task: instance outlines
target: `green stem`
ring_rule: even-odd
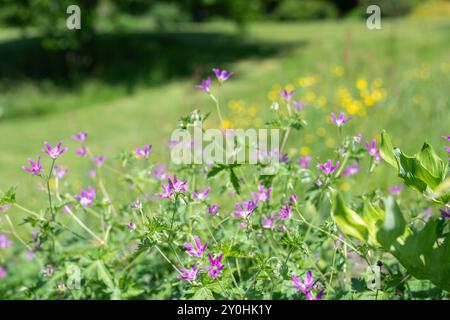
[[[50,187],[50,180],[52,176],[54,166],[56,159],[52,159],[52,162],[48,176],[46,180],[47,189],[48,197],[49,204],[51,213],[52,221],[56,220],[55,219],[55,214],[52,202],[52,199]]]

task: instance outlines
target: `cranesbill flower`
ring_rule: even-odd
[[[0,267],[0,279],[2,279],[6,277],[7,275],[7,271],[2,267]]]
[[[237,210],[233,212],[234,216],[245,219],[249,219],[251,217],[253,213],[258,207],[254,200],[247,201],[249,202],[243,201],[241,206],[239,203],[235,205]]]
[[[196,200],[201,201],[205,200],[209,193],[211,189],[212,188],[208,187],[201,192],[193,192],[193,198]]]
[[[5,212],[9,210],[9,204],[2,204],[4,205],[0,205],[0,212]]]
[[[76,141],[83,142],[87,139],[88,134],[85,132],[79,132],[77,133],[76,133],[72,135],[72,139]]]
[[[171,198],[175,194],[181,193],[186,191],[186,186],[187,182],[186,180],[182,181],[178,181],[176,174],[175,176],[174,174],[173,181],[169,176],[168,181],[168,186],[165,186],[163,183],[162,186],[164,193],[160,194],[161,199],[162,198]]]
[[[275,225],[274,216],[272,212],[269,217],[268,219],[263,213],[262,216],[263,221],[262,224],[262,228],[269,229],[274,229]]]
[[[430,207],[426,208],[422,213],[422,218],[426,221],[428,221],[432,216],[432,208]]]
[[[0,249],[3,249],[11,246],[12,244],[12,243],[8,238],[6,234],[0,234]]]
[[[83,145],[81,148],[75,149],[75,153],[80,156],[83,157],[85,157],[87,154],[87,150],[86,146]]]
[[[368,141],[365,142],[365,145],[366,149],[370,156],[374,157],[378,157],[379,155],[380,149],[376,147],[376,139],[373,139],[371,144],[370,146]]]
[[[212,204],[212,205],[208,207],[208,212],[209,214],[214,216],[215,215],[217,214],[218,210],[218,205],[216,204]]]
[[[442,136],[441,138],[447,141],[450,141],[450,135],[446,135],[448,136]]]
[[[96,197],[96,193],[95,189],[91,186],[89,186],[88,189],[89,190],[88,192],[83,189],[81,189],[81,191],[79,195],[75,195],[74,198],[77,199],[82,207],[89,206],[91,206],[95,197]]]
[[[217,68],[214,68],[212,69],[219,82],[223,83],[225,81],[229,79],[234,73],[235,72],[229,72],[225,70],[221,70]]]
[[[65,169],[62,165],[58,164],[54,166],[53,172],[58,179],[62,179],[67,174],[68,170],[67,166]]]
[[[188,269],[184,268],[181,269],[182,275],[178,276],[177,279],[182,280],[191,281],[195,281],[198,273],[201,270],[197,268],[197,264],[194,264],[192,268]]]
[[[401,184],[394,186],[388,190],[390,194],[396,195],[400,194],[401,190],[403,189],[403,185]]]
[[[321,299],[323,295],[324,289],[320,290],[315,297],[312,293],[313,290],[318,289],[317,283],[319,279],[315,280],[312,277],[312,273],[309,269],[305,278],[303,282],[297,277],[295,275],[291,275],[291,277],[295,284],[293,287],[297,289],[303,293],[309,301],[310,300],[321,300]]]
[[[306,105],[303,103],[299,101],[294,100],[293,103],[295,107],[297,110],[301,110],[305,108]]]
[[[307,168],[309,165],[311,161],[311,156],[303,156],[305,157],[300,157],[297,161],[299,164],[301,168]]]
[[[61,142],[58,143],[56,147],[52,148],[48,142],[46,140],[44,143],[46,147],[47,148],[42,151],[45,153],[51,158],[54,159],[56,159],[66,151],[69,149],[67,147],[61,148],[62,145]]]
[[[345,169],[344,168],[343,175],[347,177],[355,175],[359,172],[359,167],[358,163],[356,163],[352,165],[348,165]]]
[[[198,89],[209,93],[210,92],[211,84],[211,79],[209,76],[206,80],[202,80],[202,84],[198,85],[196,85],[197,90]]]
[[[287,154],[288,153],[281,153],[281,154],[279,158],[280,162],[287,164],[289,164],[290,160]]]
[[[150,144],[146,145],[145,145],[143,149],[139,148],[136,148],[135,151],[136,156],[140,158],[146,158],[148,157],[150,152],[152,148],[152,145],[148,145]]]
[[[105,157],[101,155],[101,156],[96,157],[92,157],[91,160],[95,165],[99,167],[102,166],[106,159]]]
[[[22,169],[33,174],[34,175],[40,175],[41,173],[42,168],[41,163],[41,157],[38,157],[37,161],[35,163],[30,157],[28,160],[31,166],[31,167],[22,166]]]
[[[358,133],[358,135],[354,136],[353,139],[356,143],[360,144],[362,140],[362,133]]]
[[[321,169],[325,174],[325,175],[329,175],[333,172],[339,167],[340,163],[338,160],[334,165],[331,164],[331,160],[329,160],[325,163],[327,164],[317,164],[317,168]]]
[[[293,203],[297,203],[297,200],[298,198],[296,194],[292,194],[290,197],[290,202]]]
[[[255,198],[256,203],[261,202],[265,202],[269,200],[272,189],[271,187],[268,187],[266,192],[263,185],[259,185],[259,193],[255,192],[252,192],[252,194]]]
[[[278,220],[285,219],[285,220],[289,219],[292,215],[291,207],[290,206],[288,202],[286,202],[285,207],[280,208],[279,213],[277,217]]]
[[[27,251],[26,256],[28,260],[32,260],[36,257],[36,253],[35,253],[32,251]]]
[[[331,113],[331,117],[333,122],[339,127],[341,127],[353,118],[351,116],[345,119],[345,114],[342,112],[340,112],[340,115],[338,119],[334,113]]]
[[[50,277],[55,271],[54,267],[50,265],[46,266],[48,267],[42,269],[41,272],[45,277]]]
[[[292,98],[293,95],[295,91],[293,90],[289,91],[285,89],[280,92],[280,96],[287,102],[289,102]]]
[[[210,262],[210,266],[207,267],[208,273],[213,279],[216,279],[218,276],[220,272],[224,267],[225,266],[221,264],[222,257],[223,257],[222,253],[215,259],[212,257],[210,253],[208,253],[208,257]]]
[[[447,208],[444,208],[440,210],[441,214],[441,217],[446,219],[450,219],[450,209],[446,207]]]
[[[194,246],[188,243],[184,243],[183,247],[186,249],[188,254],[194,257],[201,258],[208,244],[208,242],[206,242],[202,245],[200,238],[198,236],[194,236]]]
[[[142,207],[142,203],[139,197],[137,197],[135,201],[131,203],[131,208],[134,209],[141,209]]]
[[[125,224],[126,227],[131,230],[135,230],[137,226],[136,225],[133,221],[129,221],[129,222]]]
[[[450,146],[444,146],[444,148],[449,154],[450,152]]]
[[[157,166],[156,166],[152,172],[151,175],[156,178],[162,180],[166,179],[171,176],[169,174],[165,172],[165,170],[167,166],[166,164],[162,164]]]

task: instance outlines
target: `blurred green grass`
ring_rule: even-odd
[[[217,56],[217,65],[234,71],[235,75],[225,86],[221,95],[222,101],[238,99],[257,107],[257,117],[268,119],[270,102],[266,95],[276,85],[296,84],[297,78],[312,75],[320,78],[313,88],[296,88],[298,95],[310,90],[326,97],[328,103],[322,108],[316,108],[313,103],[306,108],[306,118],[310,125],[302,132],[291,137],[290,146],[293,152],[306,145],[311,148],[313,156],[324,157],[333,150],[324,143],[328,137],[338,140],[338,131],[324,121],[325,114],[343,110],[336,101],[336,89],[341,86],[354,90],[356,79],[361,78],[369,80],[382,79],[386,98],[368,111],[366,117],[355,117],[347,127],[352,133],[363,132],[364,138],[371,139],[385,127],[394,138],[394,142],[410,153],[419,149],[424,140],[433,144],[442,158],[446,156],[440,136],[449,134],[450,123],[448,93],[450,83],[449,48],[450,22],[443,20],[415,20],[399,19],[384,21],[382,30],[368,30],[364,21],[356,21],[293,23],[251,23],[245,34],[236,36],[233,26],[225,22],[187,25],[177,34],[178,40],[193,34],[212,34],[216,42],[222,39],[232,39],[226,43],[231,59],[208,47],[208,42],[188,44],[189,39],[170,48],[179,52],[180,62],[192,62],[186,70],[175,77],[164,73],[152,83],[136,81],[130,91],[130,82],[123,79],[111,82],[101,78],[85,79],[75,86],[65,86],[48,80],[22,79],[9,85],[0,96],[0,106],[7,115],[8,108],[17,108],[17,116],[0,118],[0,190],[5,190],[12,185],[19,184],[18,201],[30,207],[37,206],[44,197],[36,191],[35,180],[20,169],[30,156],[34,158],[39,155],[44,139],[54,143],[61,140],[72,149],[60,161],[70,167],[70,177],[80,185],[87,179],[88,161],[72,154],[77,145],[69,138],[76,131],[89,131],[89,144],[95,153],[110,156],[150,142],[155,147],[151,157],[157,162],[167,162],[169,153],[165,144],[180,117],[197,108],[205,112],[212,111],[211,123],[217,123],[213,105],[203,93],[194,89],[194,84],[209,73]],[[386,188],[398,183],[393,172],[387,168],[383,168],[370,178],[357,183],[373,187]],[[249,41],[254,44],[261,43],[265,55],[240,50],[240,41]],[[159,60],[170,66],[163,47],[153,56],[143,57],[150,60],[157,70]],[[3,30],[0,34],[0,42],[15,39],[15,31]],[[340,78],[329,72],[334,66],[342,66],[345,72]],[[317,137],[316,130],[319,126],[326,129],[325,137]],[[308,145],[304,139],[307,134],[314,135],[314,143]],[[229,118],[240,117],[224,106]],[[152,73],[152,68],[144,68],[142,77],[146,78],[145,72]]]

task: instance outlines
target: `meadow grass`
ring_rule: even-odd
[[[374,138],[384,127],[394,138],[394,142],[407,152],[418,151],[424,140],[432,143],[442,157],[447,157],[440,136],[447,135],[450,122],[448,92],[450,86],[449,31],[450,24],[446,21],[402,20],[384,21],[382,30],[367,30],[364,21],[355,21],[300,23],[257,23],[249,25],[245,33],[236,37],[275,48],[265,55],[223,56],[218,60],[219,67],[233,70],[236,74],[226,84],[221,93],[225,116],[230,126],[253,126],[264,123],[269,114],[269,106],[279,90],[287,86],[295,88],[297,97],[306,100],[306,120],[312,124],[299,133],[292,134],[288,147],[289,154],[295,159],[301,154],[311,153],[314,159],[324,161],[326,154],[330,155],[339,140],[339,132],[326,118],[332,112],[346,111],[337,92],[344,87],[354,98],[360,100],[357,82],[378,83],[383,97],[371,107],[364,107],[365,115],[356,116],[345,129],[355,133],[362,132],[364,140]],[[194,89],[194,84],[215,66],[213,53],[206,63],[195,60],[196,52],[208,51],[208,41],[194,45],[182,59],[196,61],[192,67],[198,74],[184,74],[147,85],[138,83],[129,91],[127,83],[87,80],[75,87],[60,87],[54,83],[46,85],[35,80],[18,82],[3,92],[0,101],[1,109],[19,108],[15,116],[0,118],[0,190],[5,190],[12,185],[19,185],[18,201],[36,208],[46,197],[36,191],[34,178],[20,170],[30,156],[34,158],[40,153],[44,139],[54,143],[61,140],[71,149],[62,159],[62,163],[67,164],[77,183],[74,190],[84,186],[90,164],[72,153],[77,144],[69,139],[72,133],[87,130],[94,153],[109,156],[149,143],[153,144],[152,158],[157,162],[167,162],[169,153],[165,144],[180,117],[197,108],[205,112],[212,111],[209,126],[217,126],[218,122],[214,106],[203,93]],[[225,22],[186,26],[182,32],[235,36],[233,27]],[[372,187],[388,188],[397,183],[394,172],[385,166],[376,172],[371,179],[360,179]],[[1,40],[12,39],[14,31],[2,31]],[[147,56],[157,65],[162,56]],[[356,186],[341,186],[346,191]]]

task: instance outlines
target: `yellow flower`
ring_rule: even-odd
[[[336,140],[334,138],[328,137],[325,142],[325,146],[328,148],[334,148],[336,145]]]
[[[222,124],[222,128],[224,129],[228,129],[232,127],[232,123],[231,120],[225,118],[224,120],[223,118]]]
[[[304,137],[305,142],[308,144],[312,144],[314,141],[314,136],[311,134],[306,134]]]
[[[344,182],[340,184],[340,187],[339,187],[342,192],[348,192],[350,189],[350,184],[348,182]]]
[[[311,150],[308,146],[305,146],[301,147],[299,151],[301,152],[299,153],[303,156],[306,156],[311,154]]]
[[[289,91],[293,91],[295,88],[296,87],[292,84],[287,84],[285,87],[286,90]]]
[[[333,66],[331,71],[335,76],[340,77],[344,75],[344,68],[340,66],[334,65],[336,66]]]
[[[359,78],[356,82],[356,86],[359,90],[363,91],[361,90],[366,90],[367,88],[367,81],[365,79],[361,78]]]
[[[267,97],[270,101],[274,101],[278,100],[279,96],[279,90],[275,90],[273,89],[268,92]]]
[[[364,102],[366,106],[370,107],[374,105],[375,101],[372,96],[367,96],[364,98]]]

